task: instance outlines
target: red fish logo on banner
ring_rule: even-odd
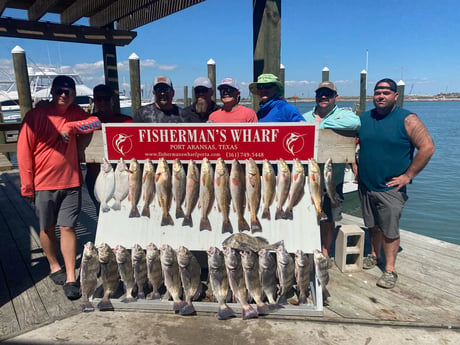
[[[146,159],[157,160],[162,157],[169,161],[176,159],[184,160],[200,160],[205,157],[212,161],[216,161],[220,157],[227,161],[235,159],[241,160],[251,158],[258,162],[268,159],[273,161],[282,158],[287,161],[292,161],[297,158],[304,161],[314,157],[315,140],[316,130],[314,124],[302,123],[242,124],[115,124],[103,124],[105,155],[112,163],[122,158],[127,159],[136,158],[139,162]]]

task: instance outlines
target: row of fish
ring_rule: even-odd
[[[324,300],[329,296],[326,286],[329,280],[327,260],[318,250],[312,256],[297,249],[294,256],[287,252],[282,241],[272,244],[261,237],[254,237],[239,232],[228,237],[222,244],[222,250],[213,246],[207,250],[208,286],[218,304],[217,319],[226,319],[235,316],[235,312],[226,304],[230,301],[239,302],[242,308],[242,319],[256,318],[278,308],[282,308],[294,288],[297,292],[295,296],[296,303],[306,303],[309,292],[313,261],[316,275],[323,290]],[[126,303],[137,300],[133,296],[133,290],[137,287],[137,298],[159,299],[163,284],[166,289],[163,299],[173,299],[173,310],[183,315],[191,315],[196,313],[193,302],[203,297],[205,288],[201,280],[201,267],[196,257],[186,247],[181,246],[176,250],[166,244],[158,248],[153,244],[148,244],[145,250],[138,245],[128,249],[118,245],[112,250],[108,244],[103,243],[97,247],[90,241],[84,247],[80,272],[83,311],[93,311],[94,307],[90,301],[98,285],[98,276],[102,283],[104,294],[97,307],[101,310],[114,310],[109,298],[121,279],[125,293],[121,300]],[[144,286],[151,286],[152,292],[146,296]],[[256,308],[250,305],[251,300],[255,303]]]
[[[262,226],[257,214],[263,202],[261,218],[271,220],[270,208],[276,198],[275,219],[293,219],[293,209],[303,198],[306,179],[304,166],[299,159],[295,160],[291,169],[282,158],[277,163],[278,176],[269,160],[264,160],[261,174],[258,166],[252,158],[248,159],[245,167],[235,158],[232,163],[230,171],[222,158],[218,159],[214,169],[208,158],[203,158],[200,170],[194,161],[190,160],[187,167],[187,172],[179,159],[173,160],[172,171],[164,158],[159,159],[156,170],[150,159],[146,159],[143,169],[136,159],[131,159],[129,170],[123,159],[118,162],[115,171],[110,163],[104,158],[95,186],[95,196],[100,203],[102,212],[121,209],[121,203],[126,197],[130,202],[131,208],[129,214],[130,218],[143,216],[150,217],[150,209],[156,197],[162,211],[161,226],[175,225],[170,213],[173,198],[176,206],[175,213],[176,219],[183,218],[182,225],[193,227],[192,213],[197,205],[201,209],[200,230],[212,230],[209,215],[215,203],[222,216],[222,233],[233,233],[233,226],[230,220],[230,204],[236,213],[238,231],[262,232]],[[312,201],[319,217],[324,219],[325,215],[321,208],[323,190],[320,169],[317,163],[312,158],[308,163],[308,177]],[[328,160],[324,173],[327,191],[333,193],[332,161]],[[250,214],[250,223],[244,217],[246,205]],[[141,213],[137,207],[142,197],[143,207]],[[111,208],[108,204],[114,199]]]

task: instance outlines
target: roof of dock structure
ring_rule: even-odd
[[[0,1],[0,16],[4,13],[6,9],[18,9],[27,11],[28,20],[5,17],[0,18],[0,36],[63,41],[71,42],[101,44],[106,43],[121,46],[128,44],[137,36],[132,30],[201,2],[205,0],[121,0],[117,1],[101,0],[13,0],[11,1]],[[59,14],[59,23],[42,21],[47,14]],[[87,19],[88,25],[75,24],[83,19]]]

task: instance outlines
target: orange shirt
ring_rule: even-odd
[[[47,107],[37,107],[29,111],[25,117],[19,134],[17,146],[17,154],[19,170],[21,181],[21,192],[23,196],[33,195],[35,191],[46,190],[55,190],[76,187],[82,185],[82,176],[78,160],[76,134],[85,134],[101,128],[101,122],[96,116],[92,116],[87,113],[76,104],[71,104],[64,114],[60,114],[52,104]],[[70,133],[70,140],[67,144],[61,140],[60,131],[65,130]]]
[[[241,105],[240,104],[237,108],[231,111],[225,111],[222,107],[222,109],[217,110],[210,114],[209,119],[211,121],[214,123],[236,123],[259,122],[256,113],[251,109]]]

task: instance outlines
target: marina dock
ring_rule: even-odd
[[[460,265],[460,246],[401,230],[401,246],[397,262],[399,278],[396,287],[391,290],[381,289],[374,284],[382,272],[379,268],[353,273],[343,273],[335,266],[329,270],[330,278],[328,288],[331,295],[321,317],[284,317],[273,313],[257,320],[243,321],[239,318],[228,321],[239,326],[258,324],[262,326],[270,322],[288,322],[305,324],[309,322],[329,324],[384,326],[439,330],[451,330],[453,337],[460,337],[460,277],[457,272]],[[20,195],[18,170],[11,170],[0,173],[0,341],[43,327],[50,327],[58,321],[79,317],[83,319],[87,315],[80,312],[79,300],[72,302],[65,297],[61,287],[54,285],[48,275],[48,266],[40,245],[38,224],[32,206]],[[83,207],[77,228],[78,244],[78,267],[84,242],[90,240],[94,241],[97,223],[96,212],[84,188]],[[119,310],[112,312],[95,312],[91,317],[101,324],[92,323],[95,334],[112,314],[115,318]],[[362,219],[345,215],[339,225],[354,224],[363,227]],[[186,324],[185,318],[171,313],[149,311],[153,319],[162,314]],[[211,313],[202,313],[203,318],[217,321]],[[189,320],[191,328],[200,318],[199,314]],[[369,241],[366,237],[365,256],[369,250]],[[217,323],[225,327],[226,320]],[[124,321],[121,327],[130,327]],[[133,311],[141,314],[146,311]]]

